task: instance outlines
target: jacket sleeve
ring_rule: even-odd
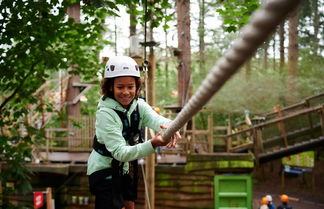
[[[161,131],[160,125],[163,125],[171,122],[171,120],[160,115],[155,112],[150,105],[145,102],[144,100],[139,100],[140,109],[139,109],[142,121],[142,122],[141,126],[145,126],[150,128],[156,131]]]
[[[118,115],[113,110],[105,108],[97,111],[96,122],[96,134],[99,142],[104,144],[109,152],[111,152],[112,156],[119,161],[126,162],[141,158],[153,153],[154,153],[154,149],[150,141],[138,144],[134,146],[129,146],[126,141],[122,135],[122,130],[123,126],[120,120]]]

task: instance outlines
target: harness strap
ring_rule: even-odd
[[[141,131],[138,129],[140,116],[139,117],[138,105],[131,115],[131,126],[129,123],[127,116],[125,113],[117,110],[113,110],[117,113],[121,120],[123,125],[123,129],[122,134],[126,141],[131,145],[135,145],[136,143],[134,139],[137,134],[139,135],[139,143],[143,142],[141,135]],[[96,135],[95,134],[93,142],[93,146],[92,146],[95,151],[104,156],[111,157],[112,157],[111,153],[108,151],[105,145],[98,142]]]
[[[138,133],[139,138],[138,142],[141,143],[143,142],[141,135],[141,131],[139,128],[139,123],[140,117],[138,109],[138,104],[133,112],[130,117],[130,124],[126,114],[120,111],[114,110],[117,113],[121,120],[123,125],[122,135],[127,142],[131,145],[135,145],[136,143],[135,138]],[[98,153],[104,156],[113,158],[111,165],[111,174],[113,181],[112,180],[113,186],[113,191],[117,194],[121,194],[120,187],[122,179],[123,173],[123,168],[124,164],[112,157],[112,154],[107,149],[105,145],[98,142],[96,135],[95,134],[93,142],[93,149]],[[137,160],[133,160],[135,161],[129,162],[130,169],[132,165],[133,173],[133,187],[132,189],[136,199],[137,197],[138,173],[138,164]],[[121,200],[119,195],[115,195],[113,199],[113,204],[118,205]]]

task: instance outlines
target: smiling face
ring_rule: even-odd
[[[113,89],[114,97],[124,108],[128,108],[128,107],[136,95],[136,82],[134,77],[130,77],[129,76],[125,77],[118,77],[114,79]]]

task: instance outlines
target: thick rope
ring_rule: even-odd
[[[196,92],[171,124],[166,130],[162,137],[165,140],[167,140],[197,113],[223,85],[244,63],[247,60],[252,56],[257,49],[275,29],[285,17],[297,7],[302,0],[273,0],[266,3],[265,5],[254,12],[249,22],[242,30],[241,36],[235,41],[233,45],[212,69]]]

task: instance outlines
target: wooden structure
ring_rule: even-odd
[[[302,151],[315,148],[324,144],[324,94],[308,98],[299,104],[280,109],[280,115],[276,112],[267,113],[251,119],[252,122],[240,129],[230,124],[226,126],[215,126],[212,112],[204,109],[198,114],[205,114],[207,130],[197,129],[199,123],[196,119],[192,119],[192,128],[184,127],[182,131],[184,138],[176,149],[161,149],[157,156],[173,156],[177,158],[183,157],[181,162],[169,163],[165,161],[155,166],[155,208],[212,208],[213,202],[213,175],[225,173],[249,173],[261,163]],[[40,188],[53,187],[53,196],[57,202],[56,206],[62,208],[92,208],[94,200],[89,192],[86,171],[86,162],[91,150],[92,140],[94,133],[94,117],[73,118],[74,123],[69,123],[67,128],[47,128],[45,144],[39,145],[34,150],[37,154],[39,163],[32,163],[28,165],[35,174],[32,180],[34,188]],[[143,208],[144,202],[144,185],[141,181],[139,195],[138,208]],[[169,113],[165,116],[172,118],[175,113]],[[27,197],[18,197],[23,200]]]
[[[324,93],[308,98],[299,104],[293,105],[283,109],[278,112],[278,109],[272,113],[264,114],[262,121],[257,123],[246,129],[227,135],[227,152],[246,152],[249,150],[254,153],[257,162],[264,162],[311,149],[324,144]],[[234,144],[236,142],[240,141],[243,137],[246,142]]]
[[[324,117],[323,115],[324,93],[316,96],[308,98],[303,102],[280,110],[282,115],[278,118],[276,112],[268,113],[252,119],[253,124],[243,129],[234,129],[230,124],[227,126],[214,126],[213,113],[207,110],[201,110],[200,114],[207,114],[207,130],[197,129],[194,118],[192,129],[188,129],[185,127],[181,130],[183,138],[178,147],[174,149],[170,149],[162,148],[160,154],[166,154],[184,155],[197,153],[202,154],[220,152],[244,153],[252,152],[256,158],[263,162],[276,158],[278,158],[298,152],[309,149],[322,143],[324,134]],[[89,116],[72,119],[78,126],[69,125],[68,128],[52,128],[46,129],[47,137],[46,144],[37,147],[39,151],[48,156],[54,152],[79,152],[90,153],[91,149],[94,132],[94,116]],[[170,118],[174,117],[176,113],[167,113],[166,116]],[[45,157],[45,161],[50,160]]]

